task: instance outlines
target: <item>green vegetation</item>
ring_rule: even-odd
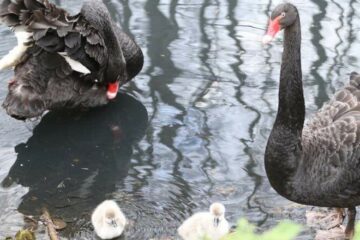
[[[288,221],[283,221],[273,228],[261,234],[255,234],[255,226],[251,224],[245,219],[239,219],[235,232],[231,233],[227,236],[221,240],[294,240],[296,236],[300,233],[301,229],[301,225]],[[360,240],[360,221],[356,226],[355,231],[355,235],[353,240]]]
[[[34,233],[32,231],[28,230],[20,230],[16,233],[15,240],[34,240],[36,239]],[[11,240],[14,238],[10,237],[6,237],[5,240]]]
[[[355,227],[355,235],[353,240],[360,240],[360,223],[357,223]]]
[[[225,240],[292,240],[299,234],[301,230],[301,226],[297,224],[293,223],[289,221],[283,221],[273,228],[261,234],[255,234],[255,226],[251,224],[245,219],[242,219],[238,221],[237,227],[235,231],[222,239]]]

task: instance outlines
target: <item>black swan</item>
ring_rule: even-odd
[[[360,75],[354,72],[350,75],[350,83],[336,93],[332,100],[325,104],[304,126],[305,114],[305,107],[302,80],[301,57],[301,39],[300,18],[296,7],[288,3],[278,5],[273,11],[267,33],[263,39],[263,43],[269,43],[279,30],[284,29],[284,47],[281,67],[279,93],[279,102],[277,116],[267,143],[265,154],[265,169],[271,185],[280,195],[292,201],[302,204],[323,207],[348,208],[348,216],[349,220],[345,230],[346,239],[353,236],[356,211],[356,206],[360,204],[360,85]]]
[[[3,104],[8,114],[18,119],[25,119],[40,116],[44,111],[62,108],[93,107],[107,104],[109,100],[115,98],[119,87],[130,80],[139,73],[143,65],[143,54],[138,45],[113,22],[105,5],[101,0],[87,0],[83,5],[79,14],[72,16],[64,10],[45,0],[3,0],[0,4],[0,20],[14,31],[19,44],[0,61],[0,70],[14,66],[15,75],[9,82],[9,91]]]

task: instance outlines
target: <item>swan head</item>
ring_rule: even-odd
[[[225,212],[225,206],[223,204],[219,203],[216,202],[216,203],[211,204],[210,208],[210,212],[214,217],[214,226],[217,227],[222,219],[224,218]]]
[[[263,44],[267,44],[272,41],[272,40],[280,30],[281,30],[292,25],[296,20],[298,16],[298,12],[296,7],[293,4],[289,3],[284,3],[276,6],[274,10],[273,10],[270,18],[266,35],[263,38]]]
[[[125,81],[127,79],[125,65],[126,67],[125,61],[121,47],[119,46],[118,39],[114,30],[113,26],[113,22],[110,13],[107,8],[103,0],[86,0],[82,6],[81,13],[90,24],[103,36],[104,42],[109,51],[107,52],[108,56],[107,66],[104,74],[104,78],[108,82],[106,95],[108,100],[114,99],[117,95],[119,89],[120,83]]]

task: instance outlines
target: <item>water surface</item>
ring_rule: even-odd
[[[87,112],[63,113],[49,113],[40,120],[25,123],[12,119],[0,110],[0,179],[3,185],[0,189],[0,238],[14,234],[23,224],[22,214],[37,215],[44,204],[54,214],[67,221],[69,225],[62,235],[65,239],[95,239],[89,219],[91,211],[104,198],[115,198],[130,220],[125,239],[159,239],[174,238],[176,229],[183,220],[194,212],[207,209],[212,201],[221,201],[227,206],[227,217],[234,224],[239,217],[246,217],[261,230],[274,226],[281,219],[289,218],[304,225],[306,207],[294,204],[277,195],[268,183],[263,164],[264,148],[276,114],[279,71],[282,48],[281,35],[271,46],[263,47],[260,42],[272,8],[282,1],[216,0],[112,0],[106,2],[117,22],[140,44],[145,56],[145,64],[141,73],[123,89],[127,94],[121,94],[115,102],[106,107]],[[300,10],[302,25],[302,51],[304,86],[307,114],[310,115],[332,96],[333,92],[348,82],[348,73],[354,70],[360,71],[358,55],[360,51],[360,14],[360,3],[355,0],[334,1],[316,0],[293,0]],[[4,56],[14,44],[12,34],[2,26],[0,30],[0,55]],[[81,1],[58,0],[57,3],[75,13],[81,7]],[[11,70],[0,74],[3,83],[0,89],[0,99],[4,99],[7,90],[6,82],[11,76]],[[306,229],[298,239],[312,239],[313,230]],[[47,239],[41,233],[38,239]]]

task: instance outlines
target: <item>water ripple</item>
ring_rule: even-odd
[[[212,201],[221,201],[225,203],[229,220],[234,224],[239,217],[246,217],[263,231],[282,219],[289,218],[304,224],[304,213],[307,207],[296,205],[282,198],[272,190],[265,175],[263,163],[264,148],[276,114],[278,83],[282,46],[281,33],[271,46],[263,47],[261,43],[271,9],[282,0],[230,0],[226,1],[208,0],[106,0],[114,18],[140,45],[145,55],[144,71],[123,89],[130,95],[123,94],[114,105],[87,113],[50,113],[37,123],[14,121],[1,110],[0,141],[0,178],[2,182],[0,189],[1,223],[0,238],[13,234],[23,225],[22,214],[38,215],[42,205],[47,205],[54,214],[69,222],[67,229],[60,234],[67,239],[94,239],[93,229],[89,221],[92,209],[105,198],[115,198],[131,221],[125,234],[127,239],[164,239],[173,238],[180,223],[194,212],[207,209]],[[308,113],[316,111],[348,78],[346,74],[354,70],[360,71],[360,61],[357,55],[360,51],[359,32],[360,16],[356,11],[360,6],[356,0],[336,1],[312,0],[293,0],[301,12],[302,28],[302,51],[305,100]],[[4,55],[14,45],[11,31],[1,27],[0,56]],[[75,12],[81,7],[81,1],[56,0],[58,4]],[[298,239],[311,239],[314,230],[306,229]],[[4,83],[11,78],[11,71],[4,71],[0,75]],[[3,83],[0,95],[3,100],[8,89]]]

